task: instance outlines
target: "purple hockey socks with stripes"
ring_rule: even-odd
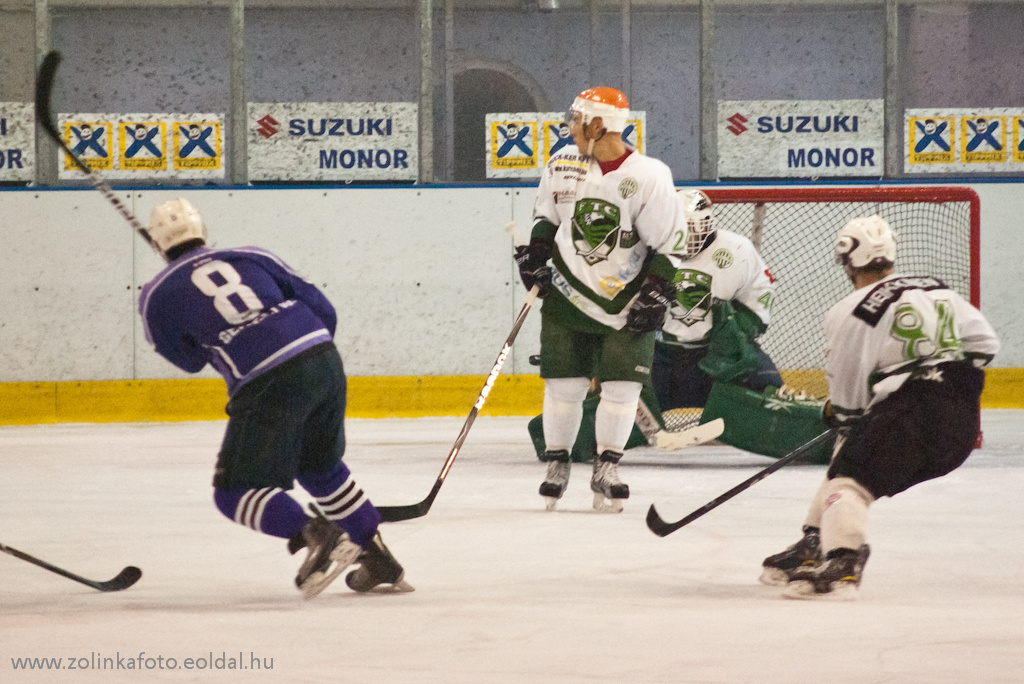
[[[235,522],[269,535],[289,539],[299,533],[309,518],[300,505],[284,489],[273,487],[255,489],[215,489],[214,500],[217,507],[224,515]]]
[[[381,516],[352,477],[350,471],[342,461],[330,472],[299,475],[298,481],[316,500],[317,504],[325,517],[339,525],[357,545],[365,547],[375,533],[381,521]]]

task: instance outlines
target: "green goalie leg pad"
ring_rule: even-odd
[[[780,458],[827,430],[822,417],[823,400],[785,397],[776,394],[777,387],[770,387],[759,393],[731,383],[715,382],[699,421],[703,424],[719,417],[724,418],[725,428],[718,440],[733,447],[775,458]],[[828,464],[831,458],[834,440],[827,440],[804,456],[805,463]]]
[[[573,462],[588,463],[592,462],[596,451],[595,418],[597,405],[600,398],[597,394],[587,397],[583,404],[584,411],[583,418],[571,455]],[[528,430],[538,458],[543,462],[546,449],[543,433],[542,415],[538,415],[529,421]],[[648,442],[642,431],[634,424],[631,434],[626,445],[626,449],[641,446],[647,446]]]

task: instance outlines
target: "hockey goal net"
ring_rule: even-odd
[[[705,189],[715,206],[716,227],[745,235],[757,246],[776,281],[776,298],[768,331],[760,341],[790,387],[813,397],[827,398],[828,388],[824,373],[824,315],[830,306],[852,291],[849,281],[834,260],[834,242],[839,229],[851,218],[878,214],[890,223],[897,237],[897,270],[902,273],[935,276],[979,306],[979,250],[980,202],[974,190],[962,187],[925,186],[921,187],[858,187]],[[665,413],[666,427],[672,431],[688,428],[699,420],[700,410],[679,409]]]

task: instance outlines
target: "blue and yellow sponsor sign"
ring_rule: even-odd
[[[213,113],[62,113],[58,115],[58,127],[72,152],[92,169],[102,171],[107,179],[155,178],[159,179],[222,178],[224,174],[223,114]],[[70,155],[62,154],[58,178],[73,179],[82,175]]]
[[[1024,163],[1024,114],[1011,117],[1012,134],[1011,161],[1019,163]]]
[[[1003,163],[1007,161],[1006,128],[1006,116],[973,116],[962,117],[960,131],[961,159],[962,163]]]
[[[221,169],[223,165],[222,138],[222,129],[220,121],[173,121],[171,134],[173,142],[173,168],[177,170],[214,169]]]
[[[496,170],[534,170],[539,168],[538,126],[536,120],[506,120],[496,119],[488,122],[489,130],[489,168]]]
[[[166,123],[159,121],[148,121],[128,122],[122,121],[118,123],[120,168],[128,170],[162,170],[167,168],[166,139]]]
[[[546,164],[547,159],[561,151],[564,147],[573,145],[574,143],[568,123],[565,120],[564,113],[560,118],[552,117],[546,117],[540,121],[541,130],[543,131],[543,143],[544,155],[542,164]]]
[[[635,149],[642,154],[644,151],[644,138],[645,118],[635,118],[627,120],[627,124],[622,133],[622,136],[627,145]]]
[[[75,155],[91,169],[108,171],[114,168],[113,134],[114,124],[112,120],[78,119],[64,122],[62,131],[65,142]],[[65,169],[78,169],[73,158],[65,153],[62,154]]]
[[[955,162],[955,116],[910,116],[908,127],[908,164],[950,164]]]
[[[1020,107],[1012,108],[990,108],[908,109],[905,113],[906,152],[904,170],[908,172],[926,172],[930,173],[973,172],[995,173],[1020,171],[1014,164],[1024,163],[1024,111]]]
[[[547,118],[540,121],[540,127],[543,132],[543,138],[544,152],[543,163],[566,146],[574,144],[570,129],[564,118]],[[627,145],[643,153],[644,137],[644,118],[639,118],[628,119],[622,136]]]

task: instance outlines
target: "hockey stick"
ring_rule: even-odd
[[[716,439],[724,432],[724,421],[719,418],[683,431],[671,432],[664,430],[651,409],[641,397],[638,403],[635,421],[636,426],[641,430],[649,445],[662,450],[676,450],[698,445]]]
[[[94,581],[80,576],[41,560],[23,552],[0,543],[0,551],[43,568],[50,571],[104,592],[110,592],[124,590],[136,583],[142,575],[142,571],[134,566],[127,566],[115,577],[106,581]]]
[[[58,129],[51,108],[53,84],[57,68],[61,60],[60,51],[50,51],[44,58],[36,79],[35,108],[37,121],[42,125],[47,135],[53,139],[63,151],[87,177],[90,182],[115,208],[140,236],[152,247],[152,240],[147,230],[114,193],[106,181],[77,156],[65,141]]]
[[[671,523],[664,521],[658,514],[654,505],[650,506],[646,520],[648,526],[657,536],[664,537],[697,519],[778,470],[804,455],[815,446],[834,436],[834,430],[827,430],[783,457],[774,463],[678,521]]]
[[[724,420],[719,417],[707,423],[698,425],[692,428],[675,432],[660,430],[654,435],[654,446],[659,449],[666,450],[676,450],[698,445],[718,438],[724,431]]]
[[[512,329],[485,382],[481,391],[473,405],[431,491],[425,499],[415,504],[396,506],[377,506],[384,522],[393,522],[411,519],[423,516],[428,512],[465,440],[476,417],[486,400],[511,350],[512,345],[530,310],[537,296],[539,286],[535,285],[528,293],[526,300],[515,321]]]
[[[514,341],[539,293],[539,286],[534,285],[528,294],[526,300],[515,321],[512,329],[463,425],[461,430],[428,496],[418,503],[400,506],[381,506],[377,508],[382,517],[382,522],[394,522],[421,517],[428,512],[465,440],[476,417],[483,406],[510,352]],[[515,242],[522,242],[516,234],[516,228],[514,220],[505,227],[505,231],[513,236]]]

